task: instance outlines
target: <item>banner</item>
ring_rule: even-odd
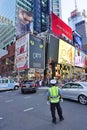
[[[15,50],[15,69],[18,70],[18,69],[21,70],[29,68],[29,57],[28,59],[29,55],[29,34],[26,35],[22,37],[16,41]]]

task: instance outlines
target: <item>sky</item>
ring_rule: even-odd
[[[62,10],[62,20],[66,23],[68,24],[68,18],[73,10],[75,10],[75,0],[61,0]],[[79,11],[83,11],[81,10],[86,9],[87,11],[87,0],[76,0],[77,2],[77,7]]]

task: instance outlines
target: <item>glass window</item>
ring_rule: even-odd
[[[71,88],[81,88],[83,87],[79,84],[73,84],[72,83]]]
[[[62,87],[64,88],[71,88],[71,85],[69,84],[67,84]]]
[[[8,83],[8,80],[5,80],[5,83]]]
[[[4,80],[2,80],[2,83],[4,83]]]
[[[13,81],[11,78],[10,83],[14,83],[14,79]]]

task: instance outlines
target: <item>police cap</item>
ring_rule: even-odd
[[[52,84],[56,84],[56,80],[55,79],[51,79],[53,80],[50,80],[51,85]]]

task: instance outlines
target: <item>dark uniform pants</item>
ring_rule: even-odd
[[[63,116],[62,115],[62,110],[60,106],[60,103],[50,103],[50,108],[53,121],[56,121],[56,115],[55,117],[56,110],[57,108],[57,113],[58,113],[60,120]]]

